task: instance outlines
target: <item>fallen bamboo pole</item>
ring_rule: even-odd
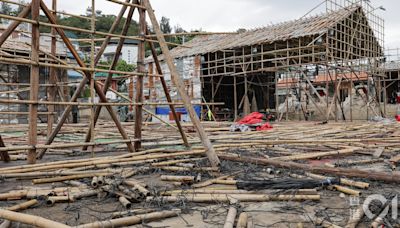
[[[284,156],[282,157],[270,158],[273,160],[285,161],[302,160],[310,159],[315,158],[330,156],[334,156],[334,155],[338,156],[343,155],[349,155],[354,154],[356,150],[359,150],[363,148],[353,147],[355,148],[348,148],[340,150],[331,151],[327,152],[323,152],[311,153],[288,156]]]
[[[233,199],[239,200],[241,202],[256,202],[279,201],[297,201],[312,200],[316,201],[320,200],[320,195],[276,195],[254,194],[185,194],[187,195],[173,196],[167,196],[160,198],[165,202],[176,202],[182,200],[186,200],[190,202],[204,203],[223,202],[229,203]],[[154,197],[147,197],[146,201],[151,201],[155,199]]]
[[[173,190],[164,192],[163,195],[176,195],[195,194],[257,194],[256,192],[244,190],[230,189],[190,189],[186,190]],[[299,195],[317,195],[318,193],[316,189],[297,189],[293,191]],[[274,190],[277,191],[282,191],[280,190]]]
[[[20,199],[26,197],[28,192],[27,190],[21,190],[17,191],[13,191],[8,193],[4,193],[0,194],[0,200],[5,200],[16,199]]]
[[[161,219],[173,217],[177,216],[181,212],[179,211],[162,211],[160,212],[156,212],[145,214],[139,215],[135,215],[127,217],[109,220],[107,221],[98,221],[93,223],[85,224],[75,227],[78,228],[110,228],[128,226],[137,224],[143,222],[148,222]]]
[[[224,225],[224,228],[233,228],[235,221],[235,219],[237,214],[237,210],[236,205],[238,202],[237,200],[233,200],[229,203],[231,204],[228,211]]]
[[[18,211],[26,209],[38,203],[38,200],[34,199],[30,200],[29,201],[18,204],[11,207],[8,207],[7,210],[14,211]]]
[[[241,157],[229,155],[219,155],[221,159],[239,162],[244,162],[253,164],[264,165],[269,165],[277,167],[285,168],[290,169],[297,169],[315,173],[325,174],[329,174],[340,177],[343,176],[348,177],[365,178],[371,180],[381,181],[389,183],[400,183],[400,175],[395,173],[373,172],[354,169],[334,168],[313,166],[291,162],[275,161],[268,159],[259,158]]]
[[[363,189],[365,189],[369,188],[370,184],[365,182],[355,181],[344,178],[340,178],[340,183],[346,185],[355,187]],[[316,179],[323,180],[329,179],[330,178],[325,176],[309,173],[305,173],[306,176]]]
[[[165,181],[182,182],[194,182],[195,178],[194,176],[174,176],[166,175],[162,175],[161,178],[161,180]]]
[[[112,176],[116,174],[112,173],[90,173],[92,174],[87,174],[75,175],[65,176],[49,178],[36,179],[32,180],[32,183],[35,184],[42,184],[47,183],[60,182],[68,180],[73,180],[87,178],[97,176]]]
[[[129,157],[127,156],[122,158],[118,157],[115,159],[111,158],[99,159],[93,159],[83,162],[74,163],[72,162],[64,164],[58,164],[52,165],[50,164],[46,166],[35,166],[31,169],[29,165],[24,168],[17,170],[4,170],[0,169],[0,172],[5,174],[6,173],[25,172],[40,171],[52,169],[65,168],[70,168],[83,167],[91,165],[111,164],[123,162],[134,161],[142,161],[155,159],[168,158],[180,156],[195,155],[201,155],[205,154],[203,149],[200,151],[194,151],[182,152],[163,154],[156,154],[144,155]],[[134,154],[128,155],[130,156],[135,155]]]
[[[30,225],[43,228],[71,228],[71,227],[64,224],[59,223],[42,217],[31,215],[20,213],[2,209],[0,209],[0,218],[1,218],[12,221]]]
[[[237,224],[236,228],[245,228],[247,227],[248,219],[248,214],[245,212],[241,212],[243,213],[240,213],[237,223]]]

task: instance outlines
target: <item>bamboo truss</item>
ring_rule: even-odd
[[[215,37],[188,44],[193,47],[193,51],[186,51],[180,47],[175,53],[178,58],[195,54],[201,55],[203,60],[201,68],[203,83],[211,84],[209,101],[214,101],[216,96],[224,97],[220,90],[221,85],[233,86],[235,91],[238,86],[243,87],[244,93],[234,95],[234,106],[235,120],[239,109],[243,108],[243,114],[247,113],[244,108],[252,84],[261,87],[266,100],[274,100],[276,113],[279,119],[289,119],[289,100],[292,95],[297,97],[300,104],[302,100],[309,100],[305,104],[301,104],[300,111],[303,119],[307,119],[307,105],[320,104],[314,105],[325,120],[353,120],[352,108],[354,98],[352,94],[357,84],[365,84],[367,89],[364,100],[368,119],[374,116],[386,116],[381,106],[384,99],[381,85],[385,75],[382,65],[384,61],[384,21],[375,13],[381,8],[373,8],[367,1],[353,0],[325,0],[326,11],[323,15],[305,16],[300,19],[249,31],[236,35]],[[326,92],[331,91],[331,96],[322,97],[317,93],[315,81],[317,75],[325,75],[324,84]],[[345,107],[342,99],[343,87],[349,95],[351,101]],[[278,90],[284,91],[284,99],[277,95]],[[266,108],[273,108],[273,105],[265,105]],[[279,105],[283,105],[283,110],[278,110]],[[282,84],[284,88],[279,88],[277,84]],[[344,109],[349,109],[350,113],[345,113]],[[365,73],[367,78],[361,78]]]
[[[29,113],[14,112],[15,115],[28,114],[29,132],[27,146],[11,146],[2,148],[1,156],[7,157],[7,151],[20,150],[28,150],[28,163],[34,163],[45,155],[47,149],[77,147],[82,146],[85,150],[101,144],[95,141],[95,128],[102,107],[105,107],[123,139],[114,141],[118,143],[125,143],[129,151],[133,152],[141,149],[143,112],[152,113],[143,107],[150,104],[144,101],[143,86],[143,78],[158,77],[163,85],[167,103],[176,117],[175,106],[180,105],[185,106],[189,113],[193,124],[199,135],[211,164],[214,168],[219,165],[219,160],[193,108],[192,103],[184,88],[178,86],[179,94],[183,101],[173,101],[170,96],[162,74],[161,68],[157,67],[157,74],[149,74],[144,65],[146,43],[150,45],[153,56],[156,60],[154,43],[158,43],[161,47],[164,55],[172,61],[172,57],[168,57],[169,51],[168,45],[173,45],[166,42],[160,29],[149,0],[127,0],[123,1],[109,0],[110,2],[120,5],[121,9],[108,33],[96,31],[95,26],[97,20],[95,10],[95,0],[91,1],[91,16],[80,16],[64,12],[57,8],[57,0],[53,0],[51,9],[41,0],[33,0],[28,4],[16,3],[24,8],[18,16],[0,15],[0,17],[13,21],[10,25],[0,36],[0,56],[1,68],[12,64],[28,66],[30,70],[30,80],[26,83],[21,83],[2,77],[2,86],[6,86],[10,90],[8,94],[16,94],[17,98],[8,96],[8,99],[0,99],[0,104],[11,105],[29,105]],[[90,122],[84,142],[80,142],[62,145],[53,143],[63,126],[67,121],[74,106],[90,106]],[[120,74],[117,80],[129,78],[136,83],[135,95],[129,99],[125,96],[121,97],[129,102],[123,103],[113,103],[108,100],[105,95],[110,89],[114,74]],[[123,72],[115,70],[123,45],[127,39],[139,41],[137,71],[131,72]],[[21,23],[27,23],[32,25],[30,51],[16,51],[11,47],[4,48],[6,41]],[[83,32],[91,35],[85,42],[90,42],[91,51],[88,62],[83,61],[69,38],[65,35],[65,30]],[[112,106],[126,106],[135,107],[135,127],[134,136],[128,135]],[[57,18],[59,14],[87,19],[91,22],[91,29],[85,29],[65,26],[57,23]],[[119,39],[114,59],[107,70],[99,69],[99,59],[112,39]],[[43,50],[39,43],[40,37],[39,30],[41,26],[51,27],[51,46],[49,51]],[[65,82],[60,80],[60,72],[67,69],[72,69],[81,73],[83,78],[80,82]],[[38,119],[42,115],[47,115],[47,139],[45,143],[38,143]],[[131,36],[127,35],[135,9],[139,15],[139,36]],[[69,62],[57,52],[56,42],[61,40],[75,59]],[[90,90],[90,102],[78,102],[79,95],[87,85]],[[173,74],[174,84],[183,85],[182,81],[173,64],[169,64],[169,69]],[[179,131],[185,146],[189,146],[187,138],[177,117],[175,129]],[[103,72],[108,74],[104,83],[98,82],[94,77],[95,72]],[[117,35],[115,32],[126,12],[129,12],[121,33]],[[48,80],[44,82],[39,81],[42,68],[49,69]],[[148,34],[146,15],[148,15],[155,35]],[[71,89],[72,85],[77,87],[70,98],[62,93],[69,93],[63,89]],[[39,93],[43,88],[46,92],[47,100],[40,100]],[[24,90],[31,92],[27,98],[19,95]],[[95,52],[95,42],[101,42],[100,51]],[[47,112],[38,112],[38,106],[46,106]],[[39,17],[41,11],[48,21],[42,21]],[[62,110],[61,116],[55,118],[56,110]],[[101,102],[94,102],[96,95]],[[15,3],[7,0],[1,2]],[[152,105],[163,104],[157,102]]]

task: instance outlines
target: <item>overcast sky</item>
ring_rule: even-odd
[[[197,29],[201,28],[206,31],[220,32],[231,31],[235,31],[239,28],[254,28],[268,25],[269,24],[298,18],[302,16],[322,2],[322,0],[150,0],[156,12],[157,17],[165,16],[171,19],[171,26],[178,24],[186,30]],[[383,6],[387,11],[377,10],[377,13],[385,19],[386,48],[395,48],[400,47],[400,17],[397,12],[400,7],[400,0],[369,0],[374,7]],[[90,0],[58,0],[59,8],[70,12],[83,14],[91,2]],[[96,0],[96,4],[95,8],[101,10],[107,14],[117,14],[121,6],[117,4],[108,2],[104,0]],[[325,9],[323,5],[317,11],[321,12]],[[51,0],[44,0],[50,5]]]

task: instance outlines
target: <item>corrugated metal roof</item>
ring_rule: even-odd
[[[276,41],[284,41],[289,39],[324,33],[330,28],[334,27],[339,21],[351,15],[355,11],[361,7],[359,6],[353,6],[353,7],[341,9],[341,10],[311,17],[303,18],[297,20],[289,21],[273,25],[236,34],[213,35],[203,36],[199,36],[184,45],[191,47],[178,47],[171,50],[171,53],[174,58],[179,58],[183,57],[215,52],[221,50],[233,49],[239,47],[254,45],[262,43],[272,43]],[[164,57],[160,56],[160,60]]]

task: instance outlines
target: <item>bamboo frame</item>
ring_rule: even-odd
[[[316,108],[320,112],[324,112],[320,120],[351,120],[355,118],[353,113],[354,97],[349,93],[350,104],[345,108],[340,94],[344,86],[350,83],[351,89],[365,80],[368,89],[373,95],[367,94],[366,109],[370,117],[371,114],[385,116],[385,112],[380,106],[382,81],[385,76],[382,65],[384,54],[384,22],[375,11],[379,8],[374,8],[367,1],[355,0],[325,0],[326,12],[336,22],[332,26],[319,33],[294,36],[286,35],[285,29],[302,22],[298,20],[285,23],[284,26],[275,25],[270,27],[278,37],[282,36],[284,39],[269,40],[255,44],[246,45],[244,40],[236,47],[216,49],[209,53],[203,53],[199,51],[204,58],[201,69],[203,78],[207,78],[211,81],[217,81],[222,77],[253,76],[271,78],[275,78],[275,99],[277,116],[288,120],[293,118],[289,110],[288,99],[284,99],[286,109],[281,114],[278,109],[279,101],[278,90],[283,89],[278,87],[279,75],[283,78],[281,82],[285,86],[286,98],[291,90],[295,91],[299,94],[307,94],[307,89],[302,84],[310,85],[313,90],[307,97],[314,103],[318,103],[313,96],[318,96],[321,106]],[[328,75],[325,86],[326,92],[333,87],[334,95],[326,97],[326,101],[312,88],[318,84],[309,78],[304,72],[314,71],[317,66],[320,73]],[[323,19],[319,21],[311,17],[307,20],[315,20],[315,24],[309,23],[305,30],[311,30],[327,22]],[[252,41],[257,34],[255,30],[253,34],[249,33],[245,36]],[[368,80],[361,79],[357,76],[360,72],[368,75]],[[230,46],[221,39],[220,46]],[[195,42],[191,45],[203,45]],[[207,98],[212,101],[214,96]],[[180,57],[185,54],[178,53]],[[293,85],[291,81],[297,81]],[[301,20],[306,20],[304,16]]]
[[[56,17],[58,13],[57,1],[53,0],[50,10],[42,0],[35,0],[30,4],[26,4],[21,13],[17,16],[4,15],[0,14],[0,18],[5,18],[14,21],[0,37],[0,47],[20,23],[29,23],[33,26],[31,51],[18,53],[10,49],[1,49],[0,63],[30,66],[32,79],[28,87],[24,90],[30,90],[31,94],[30,98],[23,100],[1,99],[0,104],[26,105],[30,106],[29,119],[29,146],[6,147],[12,151],[16,149],[29,150],[28,163],[35,163],[36,158],[42,158],[48,148],[64,148],[81,146],[85,149],[89,146],[95,146],[104,144],[95,142],[95,135],[94,128],[101,109],[104,105],[111,116],[123,139],[114,142],[127,144],[128,149],[132,152],[141,148],[142,117],[143,105],[169,105],[175,114],[174,106],[178,105],[191,106],[190,100],[184,99],[180,102],[173,101],[170,96],[160,69],[155,74],[147,72],[144,65],[145,53],[145,42],[149,43],[152,48],[153,56],[155,52],[153,43],[158,43],[163,47],[170,45],[177,45],[166,42],[161,32],[157,30],[155,35],[147,34],[146,13],[153,19],[154,15],[150,3],[145,0],[127,0],[123,1],[111,0],[109,1],[121,5],[121,11],[108,32],[100,32],[95,30],[96,17],[94,0],[92,0],[92,13],[90,17],[80,17],[91,21],[91,26],[89,30],[57,24]],[[100,57],[109,43],[111,39],[119,39],[118,52],[120,52],[125,39],[139,40],[138,63],[138,72],[124,72],[115,70],[119,55],[118,53],[108,70],[98,68]],[[54,140],[66,121],[73,106],[85,106],[91,108],[91,113],[89,129],[84,143],[52,144]],[[117,79],[123,79],[129,77],[137,77],[136,98],[128,103],[110,103],[105,96],[114,74],[120,74]],[[160,78],[168,101],[167,103],[149,103],[143,101],[143,81],[144,77]],[[59,86],[67,88],[73,83],[61,83],[57,76],[57,70],[73,69],[82,73],[83,79],[68,102],[63,97],[57,98],[57,91],[61,90]],[[86,65],[79,56],[69,39],[65,35],[64,30],[76,31],[92,35],[89,40],[91,47],[90,64]],[[134,140],[127,134],[111,106],[135,106],[136,113]],[[39,49],[38,41],[40,35],[38,31],[38,26],[46,26],[52,29],[51,48],[50,52]],[[59,35],[76,61],[76,65],[63,61],[61,56],[57,56],[56,42],[60,39],[56,37]],[[47,140],[44,145],[37,142],[38,115],[47,114]],[[194,118],[193,122],[200,133],[207,149],[207,154],[212,158],[211,162],[215,167],[219,163],[211,144],[208,140],[199,122]],[[136,7],[139,12],[140,18],[139,22],[140,32],[139,36],[128,36],[127,31]],[[92,102],[77,102],[78,95],[88,83]],[[39,83],[39,68],[50,68],[50,79],[48,83]],[[108,73],[108,77],[102,89],[94,77],[96,72]],[[129,11],[128,18],[121,34],[114,34],[127,8]],[[49,100],[39,100],[39,88],[47,86]],[[55,127],[53,127],[55,116],[55,109],[59,106],[63,106],[64,110]],[[186,136],[179,122],[176,122],[177,128],[181,134],[185,146],[189,146]],[[94,56],[94,44],[99,41],[103,41],[99,53]],[[39,9],[43,11],[49,22],[39,21]],[[38,105],[47,105],[49,112],[37,112]],[[101,98],[99,103],[93,102],[96,94]],[[153,26],[158,26],[157,22],[152,19]],[[164,48],[164,53],[168,56],[168,48]],[[181,79],[177,76],[175,81],[179,84]],[[106,37],[98,40],[95,35]],[[18,95],[21,90],[17,89],[13,91]],[[23,112],[14,112],[14,114],[27,114]],[[24,84],[15,83],[18,88]],[[72,14],[65,13],[63,15],[76,16]],[[36,153],[37,148],[40,152]],[[28,18],[29,14],[33,16]]]

